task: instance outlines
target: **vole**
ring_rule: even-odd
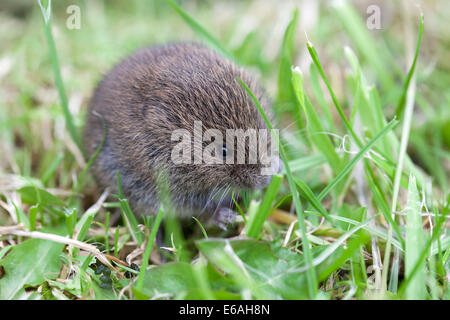
[[[160,205],[157,178],[160,172],[165,172],[169,193],[175,213],[182,218],[207,214],[222,228],[234,220],[232,192],[236,194],[243,189],[258,189],[266,187],[272,176],[281,170],[281,162],[277,155],[267,155],[271,163],[260,161],[251,163],[248,158],[257,153],[257,146],[248,142],[242,150],[236,146],[239,142],[252,140],[249,136],[238,139],[234,147],[226,139],[228,130],[239,129],[260,132],[268,129],[252,99],[237,79],[241,79],[251,90],[265,110],[270,114],[269,101],[263,89],[247,71],[210,49],[196,43],[174,43],[162,46],[155,46],[137,50],[114,67],[99,83],[90,102],[84,136],[84,144],[88,156],[92,155],[103,141],[102,147],[92,167],[93,173],[101,186],[117,190],[117,172],[120,173],[123,192],[135,214],[155,215]],[[209,162],[195,157],[196,153],[201,156],[207,148],[215,161]],[[204,135],[209,128],[224,136],[205,139]],[[244,151],[246,162],[235,161],[239,150]],[[259,139],[273,148],[272,139],[269,131],[267,140]],[[200,143],[194,141],[200,127]],[[184,158],[178,159],[176,149],[184,154]],[[106,129],[106,139],[102,140]]]

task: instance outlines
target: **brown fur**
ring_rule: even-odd
[[[220,207],[232,206],[230,195],[231,190],[237,191],[246,188],[261,188],[269,182],[270,177],[260,175],[260,165],[174,165],[170,159],[172,148],[177,142],[171,140],[172,130],[182,127],[193,133],[194,120],[203,121],[204,129],[213,128],[221,130],[225,136],[225,129],[267,128],[249,96],[236,79],[240,77],[249,87],[267,111],[268,103],[261,88],[249,74],[213,51],[199,45],[182,43],[158,47],[152,47],[139,50],[121,62],[105,76],[98,86],[91,101],[85,131],[85,145],[88,155],[92,155],[101,143],[103,134],[102,118],[106,124],[107,136],[103,147],[92,168],[99,184],[117,190],[116,171],[120,172],[124,194],[136,214],[155,214],[159,206],[156,189],[155,174],[160,169],[165,169],[169,177],[170,193],[178,215],[186,217],[206,211],[212,214]]]

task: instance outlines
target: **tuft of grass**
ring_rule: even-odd
[[[43,5],[42,0],[37,0],[41,10],[44,22],[44,30],[47,42],[53,72],[55,80],[55,84],[58,90],[58,95],[59,93],[61,107],[64,115],[67,128],[72,139],[80,150],[83,150],[80,139],[71,114],[69,109],[67,96],[65,90],[60,68],[58,60],[57,52],[54,39],[51,28],[51,21],[52,13],[51,8],[52,1],[50,0],[47,1],[47,6]]]
[[[157,214],[156,219],[153,224],[150,235],[149,235],[143,256],[143,262],[140,268],[139,276],[137,281],[136,288],[139,291],[143,290],[142,289],[143,283],[147,269],[148,262],[152,248],[153,248],[155,241],[157,232],[159,228],[164,215],[164,208],[161,207]]]
[[[293,176],[291,172],[286,154],[283,146],[279,143],[279,148],[280,156],[286,172],[286,176],[292,196],[302,235],[302,247],[309,267],[307,271],[308,291],[310,299],[315,299],[317,292],[317,277],[315,269],[312,263],[312,254],[311,254],[304,221],[304,214],[299,194]],[[278,136],[274,133],[274,129],[264,110],[257,99],[245,83],[241,79],[237,79],[244,88],[252,99],[259,112],[263,118],[275,141],[279,141]]]
[[[271,213],[272,209],[272,204],[275,199],[283,179],[282,175],[275,175],[272,179],[267,189],[263,199],[262,203],[258,205],[257,210],[250,211],[249,217],[246,223],[246,236],[253,238],[258,238],[263,228],[264,223],[268,218]]]
[[[412,79],[410,84],[409,79],[405,88],[407,98],[406,99],[405,115],[403,123],[401,141],[398,154],[399,154],[395,174],[393,190],[391,210],[392,212],[396,211],[397,205],[397,200],[400,188],[400,184],[409,136],[411,128],[412,119],[414,108],[414,102],[416,83],[415,85],[414,70],[415,62],[413,62],[413,66],[411,69],[411,75]],[[392,224],[389,229],[389,237],[387,242],[386,251],[384,259],[384,264],[387,265],[390,257],[391,241],[393,229]],[[416,51],[416,55],[418,55],[420,45],[421,35],[423,28],[423,14],[420,21],[420,28]],[[394,259],[393,269],[394,271],[391,277],[395,282],[398,275],[398,259]],[[386,285],[388,268],[383,269],[383,284]]]

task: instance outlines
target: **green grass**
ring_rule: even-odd
[[[0,299],[438,299],[449,299],[450,250],[449,215],[450,131],[449,58],[444,16],[425,6],[426,17],[417,10],[404,15],[403,7],[393,4],[391,10],[396,19],[384,22],[382,31],[365,28],[365,8],[346,2],[333,6],[319,5],[319,18],[303,31],[302,4],[295,9],[280,1],[269,11],[283,13],[279,19],[258,9],[259,2],[177,1],[133,1],[109,1],[103,9],[95,1],[79,1],[82,17],[81,30],[66,29],[66,8],[63,2],[52,2],[51,16],[36,3],[30,4],[26,18],[5,10],[0,21],[0,82]],[[155,217],[136,218],[122,192],[118,175],[118,195],[109,195],[97,187],[89,171],[100,149],[89,159],[84,159],[80,141],[88,101],[97,82],[111,66],[138,47],[177,40],[202,42],[257,74],[270,94],[276,121],[271,124],[251,91],[241,82],[270,127],[280,128],[279,149],[285,169],[262,191],[247,193],[235,204],[239,213],[236,223],[226,232],[195,219],[180,222],[173,214],[168,195],[162,195],[165,204]],[[166,229],[163,247],[155,246],[158,228]],[[442,0],[441,7],[450,12],[450,6]],[[223,12],[219,20],[214,12]]]

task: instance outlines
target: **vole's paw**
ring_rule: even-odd
[[[222,207],[213,214],[213,220],[215,224],[225,231],[227,230],[227,229],[226,225],[235,221],[236,217],[236,212],[228,208],[224,207]]]

